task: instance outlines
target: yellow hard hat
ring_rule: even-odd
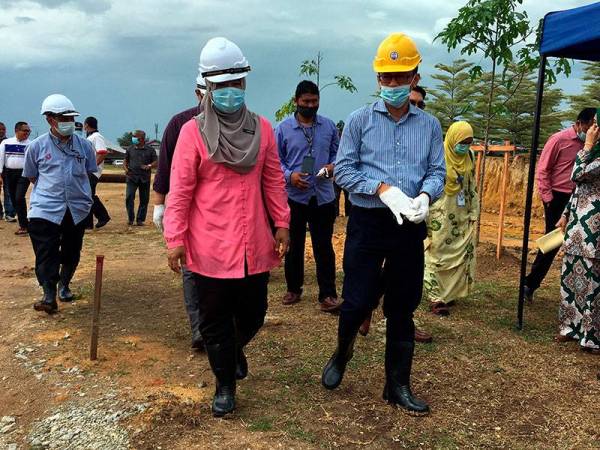
[[[379,46],[373,62],[373,70],[378,73],[393,72],[408,72],[413,70],[418,66],[421,61],[421,57],[413,40],[403,33],[392,33],[381,42]]]

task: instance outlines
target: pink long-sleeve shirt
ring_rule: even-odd
[[[583,148],[584,144],[578,137],[573,126],[571,127],[556,133],[549,138],[544,147],[537,167],[536,178],[538,185],[538,189],[543,202],[550,202],[553,198],[552,190],[565,193],[571,193],[576,185],[571,180],[571,175],[576,157],[578,152]]]
[[[181,129],[172,161],[170,187],[164,219],[164,235],[169,249],[184,245],[186,250],[186,267],[192,271],[208,277],[229,279],[245,277],[245,262],[248,275],[269,271],[280,264],[268,219],[267,210],[276,228],[289,228],[290,212],[273,130],[269,122],[261,116],[260,121],[261,144],[255,167],[248,174],[240,174],[221,164],[212,162],[209,158],[195,119],[188,121]]]

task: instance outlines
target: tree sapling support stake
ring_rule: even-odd
[[[99,316],[101,304],[101,298],[102,282],[104,258],[104,255],[96,255],[96,275],[95,282],[94,301],[92,313],[91,345],[90,350],[90,360],[94,361],[97,360],[97,353],[99,330]]]

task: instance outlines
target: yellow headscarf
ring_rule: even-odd
[[[470,152],[463,155],[456,154],[454,149],[457,144],[466,139],[474,135],[471,125],[465,121],[459,121],[453,123],[448,129],[445,138],[444,143],[446,167],[446,176],[445,193],[448,195],[455,195],[461,190],[461,186],[457,180],[458,176],[465,176],[466,173],[473,170],[473,163]]]

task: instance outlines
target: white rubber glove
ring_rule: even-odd
[[[161,205],[154,205],[153,214],[153,222],[158,230],[162,233],[164,231],[163,226],[163,220],[165,209],[165,205],[163,204],[159,204]]]
[[[412,199],[402,192],[399,188],[392,186],[381,194],[379,196],[383,203],[392,211],[396,218],[398,224],[402,225],[403,221],[402,215],[406,216],[415,214],[415,210],[412,203],[413,203]]]
[[[429,213],[429,197],[426,193],[422,193],[414,199],[412,201],[413,210],[411,214],[406,214],[406,217],[412,222],[417,224],[423,222],[427,217]]]

